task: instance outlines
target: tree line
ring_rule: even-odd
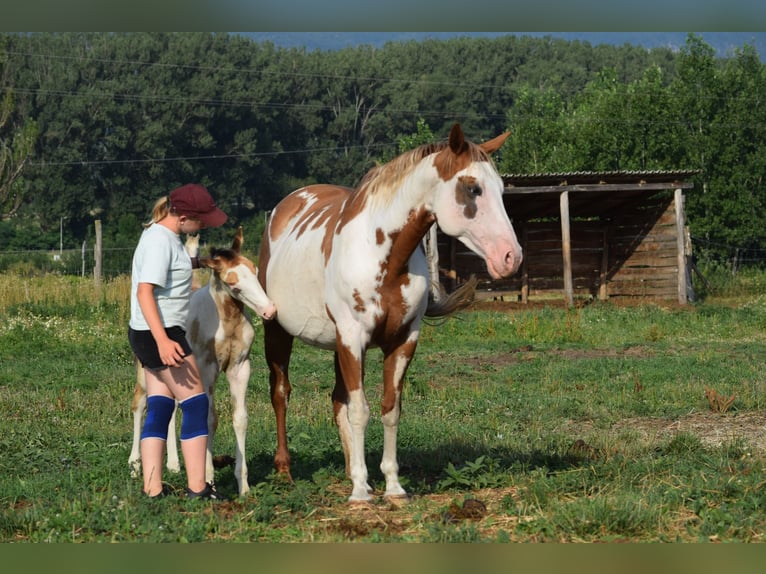
[[[513,36],[390,43],[381,48],[361,46],[329,52],[280,47],[241,36],[216,33],[2,33],[0,45],[0,250],[76,247],[92,235],[94,218],[103,221],[105,247],[133,246],[156,198],[191,180],[207,185],[231,220],[223,229],[205,231],[209,242],[227,242],[233,226],[245,224],[247,245],[255,249],[266,214],[285,194],[307,183],[328,182],[355,185],[370,167],[423,140],[445,138],[453,122],[461,122],[468,137],[478,142],[510,129],[512,135],[495,158],[501,173],[526,173],[610,170],[701,170],[686,201],[689,225],[709,256],[727,257],[729,247],[766,253],[766,149],[766,71],[754,48],[746,45],[722,59],[699,37],[691,33],[682,49],[594,45],[584,42]]]

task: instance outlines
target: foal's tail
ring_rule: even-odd
[[[428,317],[444,317],[469,306],[474,300],[478,280],[473,274],[469,280],[459,286],[456,290],[449,294],[446,294],[441,286],[439,288],[441,292],[441,296],[437,299],[430,296],[427,308],[425,314]]]

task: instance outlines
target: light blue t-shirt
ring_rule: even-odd
[[[192,281],[192,272],[191,261],[179,236],[163,225],[153,224],[144,230],[134,253],[132,264],[131,313],[129,325],[133,330],[150,330],[138,303],[137,290],[139,283],[150,283],[155,285],[154,294],[163,324],[166,328],[176,326],[186,329]]]

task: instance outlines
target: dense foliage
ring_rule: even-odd
[[[679,52],[626,45],[618,47],[531,37],[465,38],[388,43],[382,48],[363,46],[328,52],[280,48],[236,35],[201,33],[7,33],[0,36],[0,93],[13,108],[0,132],[0,141],[12,148],[14,133],[37,139],[15,189],[25,200],[12,218],[3,205],[0,235],[5,249],[74,247],[93,234],[93,219],[103,220],[106,246],[132,246],[154,200],[179,184],[195,180],[208,186],[231,217],[230,227],[244,222],[255,238],[264,213],[289,191],[304,183],[327,181],[354,185],[376,161],[388,159],[407,142],[419,142],[426,133],[440,140],[457,120],[472,139],[483,140],[510,128],[512,135],[497,158],[501,171],[509,173],[592,170],[698,169],[695,190],[688,194],[687,215],[698,247],[723,259],[766,251],[765,199],[766,151],[766,70],[754,48],[746,45],[727,58],[716,58],[713,49],[693,34]],[[208,231],[211,241],[231,234],[225,229]],[[0,170],[0,190],[7,174]]]

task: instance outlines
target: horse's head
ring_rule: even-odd
[[[267,295],[258,279],[258,271],[255,265],[246,257],[240,253],[243,237],[242,228],[240,226],[230,249],[211,249],[210,256],[200,260],[200,264],[211,268],[216,278],[232,297],[240,301],[252,309],[262,318],[268,320],[273,318],[276,313],[276,307]]]
[[[522,251],[505,209],[502,198],[504,185],[489,156],[503,144],[509,133],[503,134],[489,141],[479,145],[466,141],[460,125],[455,123],[450,133],[448,145],[435,155],[433,164],[438,173],[439,181],[435,191],[432,208],[440,228],[446,234],[455,237],[485,260],[490,275],[495,279],[510,276],[518,270],[522,259]]]

